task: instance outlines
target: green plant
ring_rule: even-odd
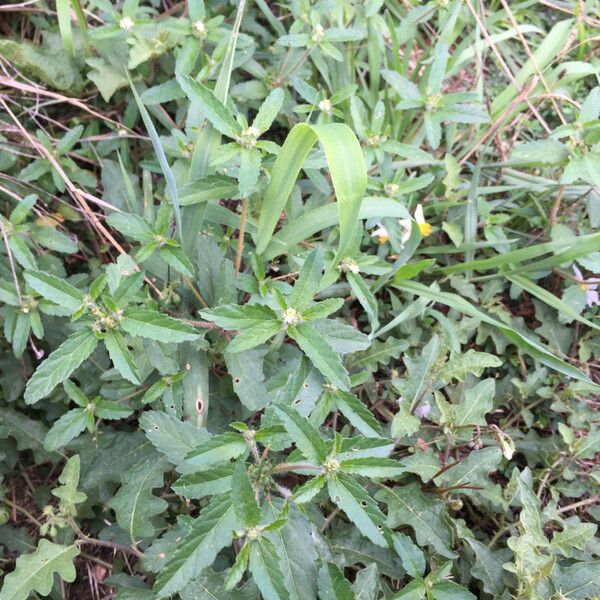
[[[599,25],[592,2],[519,3],[290,0],[281,2],[59,0],[55,6],[3,6],[0,142],[0,316],[5,331],[0,346],[0,600],[51,598],[310,600],[588,599],[600,596],[598,535],[600,480],[598,275],[600,260],[598,60],[593,51]]]

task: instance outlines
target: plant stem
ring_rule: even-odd
[[[305,51],[298,60],[293,66],[288,73],[285,74],[285,79],[288,79],[301,65],[304,61],[311,53],[314,48],[314,46],[311,47],[306,49]]]
[[[42,527],[42,523],[36,518],[28,511],[15,503],[5,498],[0,499],[13,509],[21,513],[22,514],[38,527]]]
[[[242,206],[240,224],[236,254],[235,267],[235,279],[237,280],[241,267],[242,258],[244,245],[244,241],[246,225],[248,206],[248,198],[244,198],[242,201]]]
[[[576,502],[560,508],[555,511],[559,514],[580,508],[586,506],[600,502],[600,494],[596,495],[586,499],[582,500]]]
[[[94,562],[110,570],[114,569],[113,568],[113,565],[99,558],[89,554],[83,552],[79,552],[81,557]]]
[[[280,473],[292,471],[297,470],[301,470],[322,471],[322,467],[307,463],[283,463],[276,465],[273,469],[273,473]]]
[[[85,534],[81,530],[73,520],[69,518],[69,524],[80,539],[80,543],[93,545],[112,549],[115,551],[120,551],[131,554],[139,558],[143,557],[143,553],[136,549],[136,548],[90,537]]]
[[[194,295],[203,307],[207,308],[209,306],[208,305],[200,294],[195,288],[193,284],[190,279],[186,276],[183,276],[183,280],[185,284],[190,290]]]
[[[22,303],[21,293],[18,278],[16,273],[15,266],[11,249],[9,243],[7,234],[3,223],[1,218],[0,221],[0,227],[8,258],[16,291],[20,306]]]

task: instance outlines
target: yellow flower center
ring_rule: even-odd
[[[431,224],[427,223],[419,223],[420,234],[426,237],[430,235],[432,231],[432,227]]]
[[[380,244],[384,244],[385,243],[389,240],[389,236],[385,234],[383,234],[378,236],[378,240]]]
[[[586,283],[582,283],[581,282],[580,287],[582,290],[587,292],[588,288],[588,284]]]

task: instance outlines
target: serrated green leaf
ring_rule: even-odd
[[[519,519],[524,531],[524,535],[528,538],[527,543],[535,546],[546,547],[549,543],[544,532],[544,526],[546,519],[541,510],[541,502],[532,489],[526,477],[525,473],[521,473],[517,479],[519,494],[522,508]]]
[[[173,246],[167,245],[159,249],[159,256],[165,260],[170,266],[178,272],[188,277],[193,277],[195,270],[193,264],[185,254],[181,248]]]
[[[350,383],[347,371],[344,367],[340,358],[323,336],[311,323],[302,323],[296,326],[290,326],[288,329],[288,335],[297,342],[300,347],[320,372],[328,378],[333,385],[345,391],[350,388]]]
[[[143,244],[148,244],[154,241],[155,233],[151,225],[144,219],[138,215],[127,213],[111,213],[106,219],[108,224],[116,229],[124,235],[137,241]]]
[[[377,300],[364,280],[359,274],[348,272],[346,275],[347,280],[350,285],[352,292],[367,314],[371,325],[372,331],[374,331],[379,327],[378,314],[378,307]]]
[[[251,579],[241,587],[231,590],[225,590],[223,576],[223,572],[216,573],[210,569],[205,569],[202,574],[183,590],[180,592],[181,600],[257,600],[258,596],[258,591],[254,583]]]
[[[123,277],[120,281],[116,290],[114,291],[113,298],[117,307],[122,309],[130,303],[142,287],[144,280],[144,271],[139,271]]]
[[[239,433],[228,432],[223,434],[210,437],[199,445],[186,456],[185,464],[198,468],[229,461],[230,459],[242,456],[247,450],[247,446],[245,440]]]
[[[167,343],[169,342],[176,343],[195,340],[199,337],[198,332],[192,327],[181,321],[160,313],[146,309],[137,307],[132,307],[125,310],[120,322],[120,326],[128,333],[132,335],[144,337]]]
[[[475,564],[471,570],[472,575],[483,582],[485,592],[497,596],[501,594],[505,586],[503,582],[503,561],[484,544],[474,539],[466,538],[467,543],[469,544],[475,555]]]
[[[422,550],[406,535],[400,532],[395,532],[393,535],[394,548],[401,559],[403,567],[411,577],[423,577],[426,566],[425,557]]]
[[[461,586],[454,582],[450,581],[443,581],[439,582],[436,582],[432,588],[432,595],[435,600],[477,600],[477,597],[470,593],[465,587]]]
[[[212,564],[220,550],[231,543],[234,529],[239,527],[232,504],[231,495],[220,495],[213,498],[208,506],[202,509],[200,515],[193,523],[188,533],[162,571],[158,576],[153,590],[159,598],[165,598],[181,590],[190,582],[201,574],[204,569]]]
[[[224,586],[226,590],[232,590],[238,584],[247,568],[250,550],[250,546],[246,542],[237,555],[233,566],[228,570],[226,580],[225,578]]]
[[[262,157],[260,151],[256,148],[242,148],[240,154],[240,166],[238,174],[239,188],[239,193],[241,197],[246,198],[255,191],[256,185],[259,177]]]
[[[94,413],[99,419],[112,420],[124,419],[131,415],[134,411],[129,407],[119,403],[101,399],[96,399],[93,404],[94,408]]]
[[[251,544],[249,560],[249,569],[253,576],[255,582],[260,590],[262,595],[265,600],[289,600],[290,596],[286,586],[284,577],[279,566],[279,557],[276,549],[272,542],[264,537],[260,537],[257,541]]]
[[[324,475],[320,475],[311,479],[310,479],[294,490],[293,499],[296,504],[303,504],[311,501],[318,492],[324,487],[326,480]]]
[[[64,414],[56,421],[48,432],[44,441],[44,448],[49,451],[54,451],[65,446],[87,428],[87,410],[83,408],[78,408],[69,411]]]
[[[583,551],[587,543],[595,536],[597,529],[597,525],[593,523],[566,523],[563,530],[555,532],[552,538],[550,545],[552,549],[558,550],[566,557],[572,557],[574,549]]]
[[[233,381],[233,388],[243,405],[250,410],[255,411],[265,408],[268,400],[268,396],[263,369],[263,359],[266,352],[262,349],[250,349],[238,352],[225,352],[224,357],[228,371]]]
[[[331,548],[340,561],[340,566],[351,567],[361,564],[377,564],[379,572],[383,575],[393,578],[404,574],[402,563],[394,550],[376,545],[362,535],[360,531],[351,524],[343,525],[338,522],[337,527],[333,525],[329,539]]]
[[[214,93],[202,84],[188,76],[183,75],[176,78],[179,84],[193,104],[197,104],[200,109],[216,130],[222,134],[235,139],[237,135],[241,133],[241,128],[221,101],[216,97]]]
[[[288,300],[290,306],[300,312],[309,306],[318,290],[323,272],[323,251],[321,247],[316,247],[307,257],[301,269]]]
[[[231,330],[239,330],[243,332],[246,329],[265,322],[276,321],[279,328],[279,320],[273,310],[266,306],[258,304],[246,305],[242,306],[233,304],[226,304],[213,309],[203,310],[200,313],[202,317],[213,322],[224,329]]]
[[[335,352],[342,354],[347,354],[363,350],[369,347],[371,343],[369,337],[359,331],[351,325],[347,324],[335,319],[322,319],[320,320],[312,321],[311,324],[325,339]]]
[[[373,415],[368,409],[357,397],[350,393],[338,391],[334,396],[337,407],[356,429],[357,429],[364,435],[368,437],[381,437],[383,434],[381,427]]]
[[[355,360],[358,367],[363,369],[367,369],[372,372],[377,370],[380,365],[388,365],[392,359],[398,359],[401,353],[408,349],[408,344],[406,340],[400,340],[391,336],[384,341],[374,340],[369,348],[358,354]]]
[[[343,472],[377,479],[387,479],[395,478],[407,471],[402,463],[390,458],[378,457],[363,457],[361,458],[352,458],[344,460],[340,463],[340,468]]]
[[[87,396],[71,381],[67,379],[63,383],[63,387],[69,398],[79,406],[82,407],[86,407],[89,402]]]
[[[141,562],[143,568],[153,573],[160,573],[177,548],[182,539],[188,534],[193,520],[189,515],[179,517],[175,525],[159,538],[155,539],[153,543],[144,552]]]
[[[122,376],[129,381],[135,384],[141,384],[139,372],[132,355],[122,335],[116,329],[109,329],[104,338],[104,342],[110,357],[114,365]]]
[[[349,581],[344,576],[338,567],[333,563],[326,563],[320,569],[318,578],[319,596],[321,600],[355,600],[355,596]]]
[[[24,395],[26,404],[32,404],[46,396],[60,383],[69,377],[93,352],[97,346],[98,340],[94,332],[86,327],[75,332],[68,338],[42,362],[28,382]]]
[[[37,455],[41,450],[43,454],[44,441],[49,429],[40,421],[31,419],[20,412],[5,406],[0,413],[0,437],[6,437],[9,435],[17,441],[17,450],[33,450]]]
[[[282,88],[278,87],[271,90],[271,91],[260,107],[253,122],[253,126],[257,128],[261,133],[265,131],[270,127],[280,110],[284,99],[284,93]]]
[[[268,321],[263,321],[247,327],[242,331],[228,344],[227,349],[228,353],[232,354],[252,349],[268,340],[279,332],[281,328],[281,324],[279,321],[272,320]]]
[[[182,476],[171,486],[175,492],[189,499],[200,499],[206,496],[221,494],[231,490],[232,477],[234,468],[233,464],[215,467],[209,470],[192,473]]]
[[[343,473],[338,472],[335,477],[328,478],[328,490],[330,498],[339,508],[343,510],[360,531],[374,543],[385,548],[388,544],[384,534],[387,530],[385,526],[385,516],[379,508],[376,501],[351,477]]]
[[[446,515],[446,505],[442,500],[430,494],[426,494],[421,491],[419,484],[411,483],[412,484],[383,489],[376,495],[377,499],[388,505],[388,524],[392,529],[402,525],[408,525],[413,528],[419,545],[430,545],[440,554],[448,558],[456,558],[457,554],[450,549],[453,544],[453,533]]]
[[[139,420],[140,427],[146,432],[146,436],[158,451],[165,455],[170,462],[177,465],[183,462],[186,456],[202,442],[208,439],[209,435],[206,430],[197,428],[188,422],[182,422],[175,417],[159,411],[147,411],[142,414]]]
[[[583,561],[564,566],[559,564],[555,565],[552,575],[552,578],[555,588],[567,597],[576,600],[589,600],[600,594],[600,561]]]
[[[317,572],[316,565],[317,554],[312,534],[312,527],[307,517],[294,506],[290,506],[287,523],[276,531],[269,531],[264,534],[275,546],[279,559],[279,565],[284,577],[285,585],[289,593],[290,600],[313,600],[315,596]],[[267,511],[270,519],[275,519],[278,515],[277,509],[274,503],[267,505]]]
[[[297,447],[307,459],[316,465],[321,465],[327,457],[327,447],[325,442],[321,437],[319,433],[308,420],[292,407],[285,405],[276,405],[275,410],[276,414],[282,421],[286,430]]]
[[[30,286],[45,298],[72,312],[74,312],[80,308],[84,302],[85,294],[62,279],[48,273],[30,270],[25,272],[24,276]]]
[[[497,469],[502,458],[502,453],[499,447],[489,447],[473,451],[458,464],[450,468],[434,480],[436,484],[445,487],[463,486],[468,485],[485,487],[491,483],[487,477]],[[465,489],[460,492],[469,495],[474,490]]]
[[[338,311],[343,305],[345,301],[341,298],[330,298],[313,304],[302,312],[302,317],[307,321],[323,319]]]
[[[430,385],[431,371],[440,353],[440,344],[438,335],[433,335],[427,345],[423,348],[420,356],[414,359],[406,355],[403,359],[407,369],[408,376],[402,386],[402,398],[413,408],[420,401],[428,390]]]
[[[231,485],[233,504],[235,513],[238,520],[245,528],[255,527],[260,522],[261,518],[260,508],[256,499],[256,493],[249,479],[245,463],[239,461],[236,465],[233,472],[231,480],[232,486]]]
[[[437,474],[441,467],[440,460],[431,448],[429,448],[425,451],[418,450],[413,454],[402,459],[402,464],[406,472],[417,474],[424,482],[428,482]]]
[[[77,243],[65,234],[50,227],[40,227],[32,230],[31,233],[32,238],[39,244],[53,251],[69,254],[76,253],[78,248]]]
[[[361,570],[356,574],[356,578],[352,586],[353,591],[355,596],[355,600],[377,600],[380,589],[380,580],[377,565],[373,563]]]

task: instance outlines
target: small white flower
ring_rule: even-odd
[[[418,204],[415,210],[414,216],[416,221],[419,226],[420,231],[422,235],[426,237],[430,234],[432,230],[432,226],[426,222],[424,216],[422,204]]]
[[[120,28],[128,32],[131,32],[134,26],[134,24],[133,20],[129,17],[125,16],[120,20],[119,25]]]
[[[431,234],[432,228],[431,224],[427,223],[424,217],[422,205],[418,204],[414,213],[414,218],[418,225],[422,236],[426,237]],[[408,218],[404,219],[400,219],[399,222],[403,230],[401,236],[401,240],[403,244],[408,240],[410,236],[412,219]]]
[[[380,244],[386,243],[389,239],[389,233],[387,229],[380,223],[378,223],[378,228],[371,233],[371,237],[377,237]]]
[[[332,109],[332,105],[330,100],[326,98],[320,101],[318,106],[321,111],[327,114],[329,114],[330,113]]]
[[[577,278],[580,287],[586,294],[586,302],[588,307],[592,307],[594,305],[600,305],[600,300],[599,293],[597,290],[600,279],[584,279],[581,272],[577,266],[573,265],[573,270]]]
[[[389,196],[393,196],[398,192],[400,188],[399,184],[395,183],[391,182],[393,183],[386,183],[384,186],[384,190],[385,194]]]
[[[412,219],[407,218],[405,219],[399,219],[399,223],[402,229],[401,240],[402,244],[406,243],[410,236]]]
[[[322,25],[319,24],[314,27],[312,34],[312,41],[316,42],[317,43],[321,42],[324,36],[324,29]]]
[[[302,321],[302,316],[298,311],[293,308],[289,308],[282,312],[282,320],[283,324],[287,326],[291,325],[295,325],[301,321]]]
[[[260,130],[256,127],[253,125],[246,129],[246,135],[254,137],[259,137],[260,134]]]
[[[323,469],[326,474],[330,475],[335,473],[339,471],[340,465],[338,461],[334,458],[327,458],[323,464]]]
[[[248,148],[254,147],[261,132],[256,126],[251,126],[242,131],[242,132],[238,139],[239,142],[243,147]]]
[[[360,269],[358,263],[353,259],[349,257],[345,257],[340,263],[339,267],[342,272],[351,272],[358,275]]]
[[[198,21],[194,21],[192,26],[197,33],[202,34],[206,32],[206,28],[205,23],[201,20],[196,20]]]

